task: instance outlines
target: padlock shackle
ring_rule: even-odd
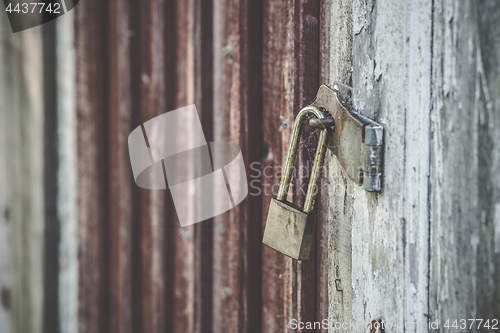
[[[280,184],[277,199],[281,201],[286,200],[287,195],[295,161],[298,152],[297,150],[303,125],[308,116],[312,114],[313,115],[320,119],[325,118],[322,112],[317,107],[311,106],[306,106],[297,115],[293,125],[292,136],[289,147],[283,174]],[[323,163],[326,150],[326,144],[328,133],[326,128],[321,130],[318,141],[318,144],[307,192],[303,209],[304,213],[310,213],[313,209],[317,191],[317,183],[320,173],[320,169]]]

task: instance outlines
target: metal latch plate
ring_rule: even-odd
[[[333,117],[334,123],[330,131],[328,147],[337,157],[340,163],[345,170],[348,176],[367,191],[374,192],[381,191],[382,187],[382,178],[383,172],[382,168],[383,142],[383,126],[353,110],[351,99],[352,93],[352,88],[335,81],[333,89],[323,84],[319,89],[315,101],[311,104],[324,112],[328,113]]]

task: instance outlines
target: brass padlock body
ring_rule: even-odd
[[[316,214],[312,213],[306,214],[298,207],[289,202],[272,199],[271,201],[263,239],[263,243],[272,248],[296,260],[304,260],[308,259],[315,230],[316,220]]]

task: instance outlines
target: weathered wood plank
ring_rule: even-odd
[[[378,121],[384,126],[385,140],[384,191],[380,194],[367,193],[350,180],[334,158],[330,161],[331,197],[332,217],[336,221],[331,230],[330,241],[333,250],[330,271],[330,319],[343,322],[353,321],[360,324],[360,330],[372,320],[380,317],[391,323],[420,321],[426,323],[428,305],[427,296],[428,232],[429,224],[428,219],[427,196],[429,166],[428,162],[429,150],[430,67],[431,6],[419,2],[396,3],[388,1],[352,1],[352,23],[350,23],[350,2],[334,1],[331,22],[338,20],[343,23],[333,26],[330,71],[332,75],[331,80],[349,80],[350,38],[344,29],[352,27],[353,40],[352,44],[354,103],[361,113]],[[402,193],[406,201],[401,198]]]
[[[463,318],[492,318],[498,314],[498,287],[493,277],[498,268],[495,246],[495,223],[496,183],[495,163],[498,152],[493,142],[498,135],[496,130],[497,82],[498,37],[492,32],[493,18],[498,16],[498,6],[495,2],[473,3],[439,2],[434,5],[426,2],[395,3],[382,1],[370,2],[353,1],[354,102],[361,112],[381,122],[385,128],[385,176],[384,191],[379,195],[368,194],[345,181],[345,186],[333,187],[331,191],[333,214],[339,224],[330,230],[333,249],[331,275],[340,275],[343,291],[341,296],[336,294],[332,276],[330,319],[337,318],[370,321],[380,316],[387,322],[418,323],[425,326],[428,319],[439,319],[442,325],[446,319]],[[330,162],[332,183],[342,184],[343,171]],[[340,235],[350,231],[350,240]],[[330,64],[332,74],[337,70]],[[418,324],[411,331],[419,331]],[[332,41],[332,56],[335,49]]]
[[[293,22],[293,28],[294,40],[292,53],[293,57],[292,77],[293,81],[291,85],[294,97],[293,102],[293,114],[295,115],[315,98],[319,84],[319,40],[319,1],[292,1],[294,13]],[[305,261],[294,261],[292,266],[296,271],[296,285],[293,286],[292,293],[296,294],[292,298],[293,318],[301,322],[316,322],[317,262],[316,254],[318,243],[323,237],[317,237],[315,243],[313,243],[309,260]],[[315,151],[314,142],[311,148],[307,147],[314,132],[306,126],[302,133],[303,143],[298,156],[296,167],[311,170],[313,159],[310,150]],[[294,189],[293,201],[302,207],[305,199],[305,194],[309,180],[309,174],[301,172],[297,172],[298,177],[293,181]],[[316,229],[318,234],[322,229],[322,225]],[[319,223],[324,222],[320,216]],[[306,330],[298,329],[300,333]]]
[[[421,331],[426,329],[429,316],[429,241],[430,219],[429,184],[430,162],[430,143],[431,139],[430,126],[432,54],[432,17],[433,5],[427,1],[406,1],[406,25],[405,66],[407,71],[406,78],[407,83],[405,90],[399,89],[404,93],[406,114],[405,123],[405,151],[403,200],[404,232],[403,236],[404,256],[404,288],[403,301],[404,311],[403,316],[405,322],[412,323],[421,323],[421,328],[416,327],[408,330]],[[384,17],[388,22],[391,17]]]
[[[134,238],[136,255],[139,273],[136,277],[135,291],[137,306],[133,311],[139,314],[133,331],[154,332],[164,332],[167,325],[164,314],[166,309],[165,288],[165,275],[166,271],[164,258],[165,250],[165,191],[159,190],[140,189],[136,187],[136,192],[138,203],[135,219],[138,237]],[[166,111],[165,88],[166,79],[164,69],[165,46],[164,25],[163,17],[165,8],[165,1],[156,1],[132,2],[131,12],[135,14],[131,16],[133,29],[137,37],[131,46],[134,56],[132,60],[133,72],[132,77],[133,83],[132,90],[136,93],[133,106],[138,107],[137,113],[133,119],[132,129],[136,127]]]
[[[44,332],[59,332],[59,306],[58,302],[59,276],[59,240],[60,222],[57,209],[59,188],[57,180],[59,171],[58,136],[58,111],[57,80],[56,69],[57,63],[56,40],[56,21],[46,22],[42,27],[43,37],[43,85],[44,103],[43,107],[44,125],[43,131],[44,147],[43,157],[44,171],[43,177],[44,187],[44,244],[44,301],[43,308],[44,316],[43,320]]]
[[[328,319],[329,309],[329,258],[330,254],[329,245],[330,218],[329,195],[329,170],[328,163],[324,163],[320,177],[317,201],[317,251],[316,306],[316,321],[321,322]],[[319,6],[319,85],[323,84],[330,81],[331,44],[330,37],[332,26],[331,14],[332,4],[332,0],[321,0]],[[324,333],[329,332],[327,328],[321,327],[315,331]],[[329,150],[325,156],[325,162],[331,159]],[[341,22],[333,21],[336,25]]]
[[[12,332],[12,320],[10,314],[11,309],[12,287],[10,270],[12,269],[11,238],[11,222],[10,191],[8,190],[10,174],[10,159],[2,158],[0,161],[0,182],[6,190],[0,191],[0,252],[2,255],[0,258],[0,290],[1,294],[0,313],[0,325],[7,333]],[[0,89],[0,97],[4,102],[0,107],[0,156],[8,156],[10,153],[10,142],[8,132],[10,119],[8,102],[11,102],[5,97],[9,95],[5,89]],[[8,62],[9,50],[9,39],[5,37],[10,36],[11,30],[8,21],[4,15],[0,20],[0,28],[4,33],[1,40],[0,47],[0,60],[4,64]],[[8,86],[6,78],[12,75],[9,72],[13,67],[2,66],[0,68],[1,88]]]
[[[56,45],[57,51],[57,70],[58,150],[59,157],[58,184],[58,199],[57,206],[59,221],[63,221],[60,226],[59,261],[59,326],[61,332],[74,333],[78,332],[78,235],[77,194],[77,126],[75,98],[75,68],[74,11],[71,11],[62,17],[57,19]]]
[[[106,105],[104,95],[106,87],[105,73],[106,57],[106,44],[102,33],[105,29],[104,17],[105,13],[100,2],[96,1],[88,1],[75,8],[76,88],[78,174],[78,241],[79,271],[78,277],[79,289],[79,310],[78,314],[79,324],[79,331],[94,333],[108,331],[108,306],[107,287],[108,265],[105,246],[108,223],[106,210],[108,202],[107,179],[106,123]]]
[[[260,160],[261,90],[260,58],[261,60],[260,9],[260,1],[244,1],[240,2],[217,0],[214,4],[214,49],[214,140],[236,143],[240,146],[247,169],[250,162]],[[232,210],[214,218],[214,262],[213,299],[214,305],[213,332],[252,332],[260,330],[261,326],[261,244],[261,225],[257,221],[261,218],[260,205],[260,198],[256,196],[248,196],[242,203]]]
[[[268,202],[277,193],[272,193],[273,186],[279,182],[278,168],[282,167],[288,148],[288,139],[295,114],[314,99],[319,85],[320,69],[320,26],[327,27],[320,22],[320,4],[316,2],[288,2],[264,2],[264,108],[264,136],[267,152],[261,168],[273,169],[274,173],[271,177],[263,176],[263,189],[268,193],[264,196],[263,217],[267,216]],[[304,262],[295,262],[269,249],[264,248],[264,291],[272,289],[272,292],[264,293],[264,331],[287,331],[292,319],[311,322],[327,318],[327,266],[326,259],[328,255],[326,231],[326,196],[319,196],[318,211],[317,237],[309,260]],[[306,129],[303,134],[300,157],[296,167],[301,168],[311,164],[310,158],[316,147],[311,139],[311,132]],[[294,202],[303,203],[309,177],[305,173],[294,180],[292,185]]]
[[[324,160],[328,168],[331,189],[329,193],[329,225],[328,246],[330,251],[328,269],[329,281],[328,286],[329,302],[328,319],[334,322],[347,322],[353,318],[350,311],[352,296],[351,267],[352,248],[351,241],[351,219],[343,217],[344,209],[337,204],[344,201],[346,195],[344,186],[347,180],[339,175],[341,168],[335,156],[327,155]],[[330,22],[328,34],[325,38],[329,40],[329,48],[323,51],[329,56],[322,65],[323,70],[328,70],[323,82],[331,86],[335,80],[351,85],[352,65],[352,0],[340,1],[331,1],[328,12],[325,14]]]
[[[213,23],[213,2],[209,1],[195,1],[191,19],[194,25],[192,42],[194,51],[194,75],[195,81],[194,98],[200,117],[204,134],[207,142],[213,142],[213,122]],[[194,332],[201,333],[211,333],[212,329],[213,280],[212,276],[213,250],[213,219],[209,219],[195,225],[194,236],[195,247],[194,260],[194,308]]]
[[[262,195],[262,231],[264,229],[271,199],[276,197],[280,179],[279,171],[283,164],[286,148],[283,141],[284,135],[288,135],[289,115],[287,111],[288,97],[285,84],[289,65],[287,47],[287,21],[291,18],[287,18],[288,5],[286,1],[264,1],[263,8],[263,59],[262,76],[263,104],[262,109],[263,147],[261,163],[253,165],[249,174],[250,188],[250,195]],[[262,255],[262,332],[285,332],[287,325],[286,319],[285,297],[286,291],[284,283],[288,274],[286,263],[290,259],[267,246],[263,246]]]
[[[500,286],[498,276],[500,272],[500,204],[499,189],[500,133],[498,129],[500,124],[500,45],[498,20],[500,9],[498,1],[463,2],[436,1],[434,5],[433,66],[432,142],[431,151],[431,193],[430,198],[431,210],[430,315],[432,320],[438,319],[442,326],[447,320],[480,318],[487,319],[499,318]]]
[[[175,217],[175,209],[172,197],[167,189],[165,196],[166,197],[165,208],[165,217],[163,222],[165,239],[164,252],[165,296],[164,320],[166,324],[166,331],[174,331],[175,324],[177,323],[175,309],[175,293],[177,288],[175,284],[175,275],[178,271],[175,266],[176,250],[175,252],[177,235],[174,229],[178,223]],[[178,1],[166,1],[164,8],[164,42],[166,46],[164,55],[165,85],[164,97],[165,99],[165,108],[164,112],[176,109],[177,83],[177,50],[169,45],[177,45],[177,5]]]
[[[412,118],[422,119],[421,108],[429,108],[428,101],[422,100],[420,105],[409,105],[412,94],[420,95],[418,90],[409,91],[405,89],[409,84],[420,89],[419,83],[429,75],[430,67],[427,60],[419,64],[410,63],[405,55],[416,50],[412,48],[413,40],[411,34],[422,29],[418,24],[428,22],[431,11],[420,13],[424,8],[420,5],[412,9],[410,3],[376,2],[363,3],[355,1],[353,5],[353,80],[355,105],[366,115],[383,124],[385,145],[384,189],[381,195],[367,193],[358,187],[346,193],[351,199],[353,209],[352,230],[352,284],[354,292],[352,302],[352,319],[358,321],[362,320],[366,324],[379,317],[390,323],[412,321],[412,315],[423,316],[427,311],[426,304],[404,302],[406,290],[412,292],[410,283],[406,284],[410,278],[417,278],[425,281],[427,274],[419,270],[421,266],[408,267],[413,264],[409,258],[415,259],[427,250],[420,247],[429,223],[413,213],[401,198],[401,194],[406,195],[410,192],[417,194],[423,189],[426,198],[427,185],[417,187],[408,181],[412,172],[415,181],[421,181],[427,177],[428,169],[410,163],[427,159],[426,149],[429,143],[428,128],[417,122],[413,124]],[[430,50],[422,48],[422,57],[428,59]],[[411,20],[412,15],[422,15],[422,20]],[[413,245],[413,252],[407,251],[407,242]],[[412,269],[414,276],[408,277],[407,272]],[[416,159],[404,158],[413,153]],[[416,307],[408,310],[404,305]],[[418,47],[418,39],[414,46]],[[418,289],[418,293],[426,292]]]
[[[132,308],[132,233],[133,214],[132,193],[135,186],[130,168],[130,160],[127,145],[127,138],[132,129],[132,123],[130,63],[130,40],[129,3],[125,1],[110,1],[108,5],[107,16],[108,25],[107,30],[108,48],[107,85],[108,97],[107,101],[109,154],[108,159],[109,171],[109,225],[108,244],[104,251],[109,253],[110,266],[108,283],[107,287],[110,293],[109,310],[110,317],[109,330],[116,333],[129,333],[133,331],[132,321],[133,317]]]
[[[3,239],[7,237],[2,245],[2,260],[1,289],[2,301],[1,319],[6,331],[17,332],[43,332],[44,298],[44,235],[45,231],[44,206],[44,115],[43,75],[43,35],[41,27],[34,28],[29,31],[13,34],[4,15],[1,24],[2,36],[1,45],[2,61],[1,91],[2,103],[0,107],[2,118],[2,139],[3,151],[1,167],[2,175],[2,206],[3,214],[0,226]]]
[[[195,273],[194,260],[195,252],[194,225],[181,227],[178,219],[175,215],[171,231],[174,236],[174,278],[173,282],[174,288],[174,322],[173,331],[194,331],[195,322]],[[175,28],[176,38],[176,66],[175,70],[176,84],[175,109],[195,103],[195,72],[194,25],[194,1],[176,1],[176,24]],[[192,212],[195,208],[195,202],[184,202],[182,207],[176,206],[175,210],[181,209]],[[190,128],[183,128],[178,131],[187,137],[192,133]],[[193,170],[194,166],[190,165],[185,167]],[[177,139],[183,140],[180,134]]]

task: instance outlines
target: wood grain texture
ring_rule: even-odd
[[[59,324],[60,332],[74,333],[78,332],[78,235],[77,194],[77,123],[75,97],[76,82],[75,74],[74,11],[72,11],[57,20],[56,44],[57,54],[57,73],[58,149],[59,158],[58,180],[58,200],[57,207],[59,221],[63,221],[60,225],[59,260],[60,264],[59,279]]]
[[[353,318],[350,311],[352,295],[351,268],[352,247],[351,242],[351,219],[342,217],[344,210],[337,204],[345,199],[345,191],[344,187],[348,179],[338,176],[342,169],[336,157],[330,154],[325,157],[329,181],[326,185],[329,189],[327,198],[320,202],[328,207],[328,222],[327,226],[328,234],[328,248],[329,252],[328,261],[328,319],[334,322],[347,322]],[[352,1],[328,1],[323,8],[323,14],[326,18],[324,36],[321,40],[322,44],[322,82],[330,86],[337,80],[351,85],[352,77]]]
[[[411,3],[376,2],[363,3],[355,1],[353,5],[353,80],[355,106],[368,116],[383,124],[385,145],[384,190],[380,195],[366,193],[358,188],[351,193],[356,217],[352,222],[352,282],[353,288],[352,313],[353,320],[367,322],[382,316],[387,322],[416,322],[425,323],[428,312],[427,286],[428,282],[428,194],[429,152],[430,66],[431,6],[421,2]]]
[[[272,198],[276,198],[280,180],[279,172],[284,164],[287,149],[286,142],[292,122],[288,82],[290,73],[290,58],[287,46],[291,37],[287,32],[287,22],[292,19],[288,16],[288,1],[263,1],[263,46],[262,85],[263,95],[262,118],[262,162],[252,166],[249,176],[250,186],[250,195],[262,195],[262,230],[264,230],[270,204]],[[286,264],[292,260],[266,246],[263,246],[262,255],[262,332],[285,332],[287,327],[286,304],[287,291],[285,283],[291,276]]]
[[[60,264],[59,260],[60,224],[57,207],[59,186],[57,180],[59,172],[58,135],[58,109],[57,74],[56,25],[55,20],[42,25],[43,37],[43,87],[44,103],[43,107],[44,121],[44,154],[43,158],[44,168],[44,224],[44,240],[45,244],[44,253],[44,309],[43,328],[44,332],[59,332],[59,303],[58,292]]]
[[[136,187],[137,211],[135,218],[137,234],[135,252],[138,267],[137,286],[134,302],[138,302],[134,312],[139,313],[139,317],[135,323],[134,331],[149,332],[163,332],[167,325],[164,314],[166,309],[165,288],[165,263],[164,259],[165,251],[165,191],[140,189]],[[132,26],[137,37],[132,46],[133,51],[132,70],[133,90],[136,94],[134,104],[138,108],[134,118],[132,128],[136,127],[166,111],[164,59],[165,55],[164,34],[164,18],[165,1],[153,1],[133,2],[131,9],[134,14]]]
[[[33,29],[28,33],[22,32],[14,35],[5,16],[0,23],[2,34],[0,49],[3,66],[1,71],[2,101],[0,112],[2,119],[2,161],[0,165],[2,177],[1,203],[3,212],[0,224],[2,241],[2,251],[0,286],[2,301],[0,316],[2,328],[7,332],[43,332],[44,308],[44,250],[45,216],[44,203],[45,192],[44,179],[44,121],[43,66],[43,35],[41,27]]]
[[[260,33],[261,5],[259,1],[244,1],[240,2],[216,0],[213,7],[214,19],[213,41],[214,71],[214,102],[213,106],[214,122],[214,140],[237,143],[241,148],[247,171],[250,163],[260,159],[261,97],[261,37]],[[213,332],[252,332],[260,330],[261,324],[261,226],[260,197],[249,195],[244,201],[232,210],[214,218],[213,281]]]
[[[11,222],[10,191],[5,190],[0,192],[0,253],[3,253],[0,257],[0,291],[2,296],[0,306],[0,325],[6,333],[12,332],[12,320],[10,314],[11,309],[12,283],[10,275],[10,271],[12,267],[12,249],[10,241],[11,237]],[[0,107],[0,156],[7,156],[10,152],[10,142],[8,132],[9,127],[8,122],[10,118],[8,102],[12,102],[6,99],[7,91],[0,88],[0,97],[4,102]],[[10,177],[11,166],[9,164],[10,159],[2,158],[0,161],[0,183],[7,188]],[[2,37],[0,41],[0,62],[7,63],[6,57],[9,53],[7,38]],[[9,70],[13,67],[0,66],[1,88],[8,86],[6,78],[10,76]],[[9,24],[5,16],[0,21],[0,29],[4,32],[9,32]]]
[[[330,240],[332,252],[330,268],[330,319],[343,322],[351,320],[365,327],[372,320],[381,317],[388,322],[418,321],[425,322],[428,311],[427,295],[428,257],[428,219],[427,196],[429,165],[429,153],[430,63],[431,51],[430,44],[432,7],[421,3],[397,3],[388,1],[366,2],[358,1],[348,2],[333,2],[333,21],[343,22],[339,26],[333,25],[330,71],[332,75],[331,80],[344,80],[348,83],[351,69],[348,61],[352,55],[352,82],[354,89],[354,105],[361,113],[379,122],[384,126],[385,140],[385,151],[384,188],[381,194],[367,193],[349,179],[334,157],[330,162],[332,223]],[[352,51],[349,50],[350,39],[352,35]],[[352,34],[344,34],[352,28]]]
[[[319,52],[320,48],[319,23],[319,1],[294,1],[293,6],[294,13],[293,30],[294,34],[293,53],[293,82],[292,89],[294,97],[293,112],[295,116],[304,107],[310,104],[315,97],[319,86]],[[296,284],[292,290],[293,296],[290,305],[293,310],[294,318],[301,322],[316,322],[316,310],[317,302],[316,298],[317,268],[317,253],[318,237],[311,249],[309,260],[293,262],[292,269],[296,270]],[[314,140],[310,149],[307,145],[313,132],[310,128],[304,128],[302,134],[303,140],[303,146],[297,157],[297,167],[309,170],[308,165],[313,165],[313,160],[311,150],[315,151]],[[298,177],[294,181],[294,193],[293,202],[302,207],[305,199],[305,190],[309,181],[309,174],[298,173]],[[301,332],[306,330],[297,329]],[[320,222],[325,221],[320,218]]]
[[[192,225],[181,228],[178,220],[174,214],[171,232],[174,236],[174,247],[173,268],[174,272],[173,281],[174,290],[173,299],[174,303],[173,314],[174,322],[173,331],[194,331],[195,321],[195,291],[194,278],[195,270],[194,263],[195,249],[194,226]],[[175,31],[176,35],[176,65],[175,72],[176,84],[175,109],[195,103],[195,61],[194,56],[195,52],[194,37],[194,1],[176,1]],[[191,211],[195,209],[195,202],[184,202],[182,207],[176,206],[175,210],[181,209]],[[178,131],[188,137],[192,134],[190,128],[183,128]],[[189,165],[186,169],[193,170],[193,166]],[[178,135],[179,140],[183,138]]]
[[[79,287],[79,310],[78,314],[79,324],[78,330],[95,333],[108,330],[108,298],[106,293],[107,287],[107,246],[105,245],[108,228],[106,208],[108,203],[107,177],[106,130],[106,105],[104,94],[106,87],[105,74],[106,57],[105,53],[106,45],[105,40],[100,37],[105,30],[104,19],[105,12],[97,1],[88,1],[75,8],[76,88],[77,138],[78,170],[78,247],[79,269],[78,279]]]
[[[133,210],[132,197],[134,188],[133,177],[129,166],[130,162],[127,146],[127,138],[132,129],[132,120],[130,54],[130,41],[129,34],[130,28],[129,9],[129,3],[122,1],[109,1],[107,15],[107,36],[108,44],[107,75],[109,79],[107,83],[108,98],[107,102],[108,128],[108,144],[110,148],[108,157],[109,173],[109,233],[106,250],[109,254],[109,262],[110,266],[108,283],[107,287],[110,295],[109,308],[109,331],[117,333],[131,333],[133,328],[132,323],[133,318],[132,307],[132,236]]]
[[[163,231],[165,236],[164,252],[165,296],[165,311],[163,314],[167,332],[173,331],[177,322],[175,319],[175,298],[176,286],[174,282],[177,270],[175,267],[176,249],[176,234],[174,230],[178,222],[175,218],[175,209],[172,197],[168,190],[166,194],[164,227]],[[165,103],[165,111],[174,110],[177,104],[176,95],[177,97],[177,52],[175,48],[168,46],[177,44],[177,5],[178,1],[166,1],[164,8],[164,36],[163,40],[166,46],[164,57],[165,83],[165,89],[164,93]]]
[[[366,193],[350,181],[335,161],[330,161],[331,199],[332,216],[335,220],[331,230],[330,302],[330,319],[352,320],[366,324],[380,317],[390,323],[405,322],[414,324],[408,331],[425,331],[427,319],[438,319],[442,326],[448,318],[492,318],[498,315],[498,284],[494,278],[498,272],[496,201],[498,177],[495,172],[498,150],[496,146],[498,114],[498,35],[492,27],[499,8],[495,2],[461,3],[442,1],[433,4],[423,1],[400,3],[385,1],[352,1],[352,42],[354,102],[359,111],[383,124],[385,133],[385,163],[384,190],[379,194]],[[347,48],[332,33],[331,54]],[[332,76],[347,74],[349,69],[344,63],[344,71],[339,73],[334,61],[329,63]],[[333,277],[341,279],[343,292],[338,295]],[[330,22],[337,20],[341,11],[335,10]],[[346,3],[334,2],[332,7],[338,5],[348,8]],[[349,15],[343,20],[349,25]],[[331,24],[331,29],[340,28]]]
[[[316,321],[321,321],[328,318],[329,312],[329,273],[330,269],[329,260],[330,252],[329,248],[330,224],[329,220],[330,216],[329,197],[329,166],[328,161],[331,159],[329,150],[327,149],[321,175],[320,173],[319,190],[317,200],[317,233],[317,249],[316,304]],[[330,37],[332,28],[332,22],[338,24],[343,21],[336,20],[332,20],[331,12],[332,8],[332,0],[321,0],[319,10],[319,85],[329,82],[330,74],[331,52],[331,42]],[[315,331],[323,333],[328,332],[328,328],[322,327]]]
[[[194,25],[193,29],[194,67],[195,86],[194,93],[194,98],[207,142],[214,142],[214,136],[213,102],[214,98],[213,91],[213,1],[195,1],[192,18]],[[194,332],[203,333],[208,333],[212,332],[213,276],[212,266],[213,258],[213,219],[209,219],[195,225],[194,236],[195,248],[194,271]]]
[[[433,63],[431,171],[430,205],[431,209],[430,316],[444,324],[447,319],[470,318],[490,319],[499,317],[500,284],[498,278],[500,271],[500,259],[499,168],[500,81],[499,77],[500,41],[498,22],[500,11],[499,3],[495,1],[466,2],[436,1],[434,5]]]
[[[282,1],[284,2],[264,2],[263,58],[264,120],[264,148],[262,170],[267,171],[261,176],[264,195],[263,213],[266,218],[270,197],[275,197],[280,175],[279,171],[284,162],[287,150],[291,127],[296,114],[313,100],[319,86],[320,74],[320,64],[328,59],[328,53],[320,57],[320,50],[325,40],[322,30],[329,24],[320,20],[322,10],[329,4],[316,2]],[[328,282],[327,263],[328,251],[327,220],[327,192],[322,192],[318,199],[318,221],[316,235],[309,261],[298,262],[282,257],[274,251],[264,248],[263,267],[264,308],[263,327],[264,331],[288,331],[292,319],[308,322],[327,319],[328,297],[327,288]],[[303,171],[311,169],[311,157],[316,148],[310,132],[306,129],[302,135],[299,158],[296,167]],[[292,180],[293,201],[300,205],[304,199],[309,177],[304,171],[297,179]]]

